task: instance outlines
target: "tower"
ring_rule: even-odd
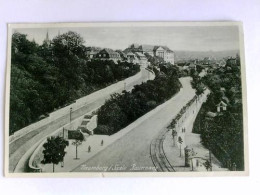
[[[51,42],[49,38],[48,30],[47,29],[46,37],[44,41],[42,42],[48,46],[50,46]]]

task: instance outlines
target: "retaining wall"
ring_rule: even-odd
[[[80,98],[74,103],[70,105],[55,111],[49,114],[49,117],[43,119],[30,125],[23,128],[15,132],[13,135],[9,136],[9,144],[18,139],[26,134],[51,122],[52,121],[57,119],[69,113],[70,112],[70,108],[72,108],[72,111],[77,109],[89,103],[97,98],[101,98],[108,95],[120,90],[124,89],[125,85],[130,85],[135,82],[142,77],[143,72],[141,69],[141,71],[137,73],[137,74],[122,81],[118,82],[98,91],[84,97]]]

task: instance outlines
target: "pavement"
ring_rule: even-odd
[[[79,164],[76,168],[71,170],[74,172],[107,172],[105,171],[114,172],[112,171],[120,172],[120,171],[124,172],[128,171],[135,172],[143,172],[156,171],[150,156],[150,149],[151,141],[156,138],[162,129],[168,125],[170,121],[174,118],[183,106],[194,96],[195,92],[191,87],[189,77],[185,77],[180,79],[183,89],[175,96],[160,106],[156,111],[152,110],[149,117],[144,116],[138,119],[140,123],[135,122],[135,127],[129,129],[119,131],[117,134],[104,138],[105,143],[112,142],[105,148],[95,151],[94,147],[92,151],[94,154],[90,155],[86,153],[88,144],[82,145],[80,156],[82,157],[82,161],[85,159],[83,163]],[[68,158],[73,159],[75,152],[69,156],[69,152],[67,152]],[[98,142],[95,144],[100,144],[100,138],[97,137]]]
[[[48,124],[36,129],[35,130],[28,133],[16,140],[9,144],[9,172],[14,172],[15,168],[19,161],[26,153],[26,152],[36,145],[34,144],[38,142],[44,137],[47,136],[53,132],[57,129],[69,123],[70,119],[69,113],[66,115],[62,116]],[[108,94],[103,96],[99,97],[76,110],[72,113],[72,120],[73,120],[99,107],[104,104],[105,100],[109,98],[111,94]],[[149,75],[148,71],[144,69],[142,69],[142,77],[136,81],[132,83],[126,85],[126,90],[130,90],[132,89],[134,85],[139,84],[146,81],[151,75],[152,74]],[[115,92],[121,92],[122,90],[121,88],[120,90]]]
[[[164,147],[164,151],[166,156],[170,163],[174,168],[175,172],[201,171],[207,171],[203,163],[209,159],[209,150],[202,145],[201,142],[200,134],[192,133],[193,125],[195,121],[197,115],[201,107],[202,103],[206,101],[206,97],[209,92],[210,91],[206,90],[198,102],[194,102],[190,107],[187,112],[184,116],[185,120],[179,126],[177,130],[178,133],[174,141],[172,136],[172,132],[168,131],[165,137],[164,144],[163,142]],[[193,169],[189,167],[185,167],[184,149],[187,146],[195,152],[193,163],[194,164]],[[212,167],[212,171],[228,171],[228,169],[221,167],[221,164],[215,156],[211,153]],[[183,142],[181,145],[181,150],[180,149],[180,145],[177,141],[177,137],[182,137]],[[183,128],[185,128],[185,132],[180,131]],[[180,152],[182,153],[180,157]]]

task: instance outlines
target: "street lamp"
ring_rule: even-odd
[[[70,109],[70,123],[71,121],[72,110],[72,106]]]

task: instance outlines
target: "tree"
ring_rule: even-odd
[[[208,170],[211,170],[212,166],[209,160],[206,160],[203,164],[208,172]]]
[[[180,143],[180,158],[182,156],[181,153],[181,148],[183,141],[181,137],[179,135],[178,140],[179,145]]]
[[[77,151],[78,147],[79,146],[80,146],[84,140],[84,135],[81,133],[79,133],[79,136],[76,136],[74,141],[72,142],[72,146],[73,144],[76,148],[76,158],[74,159],[79,159],[78,156],[78,149]]]
[[[177,135],[177,133],[175,129],[172,130],[173,142],[174,147],[175,145],[175,138]]]
[[[43,148],[44,148],[43,152],[44,158],[41,162],[44,164],[47,164],[52,163],[53,165],[53,173],[54,171],[55,164],[59,164],[58,163],[63,161],[64,159],[65,153],[66,155],[65,149],[69,144],[69,142],[63,138],[58,136],[56,137],[52,137],[54,136],[47,138],[47,142],[43,144]]]

